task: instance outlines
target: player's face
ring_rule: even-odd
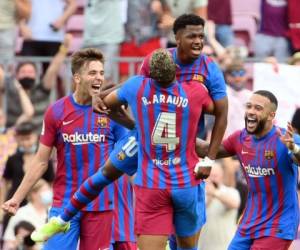
[[[79,75],[79,82],[77,83],[80,90],[81,94],[89,95],[90,96],[99,94],[100,92],[101,87],[104,81],[104,69],[103,65],[104,64],[99,61],[91,61],[82,67],[81,72]]]
[[[271,104],[268,98],[267,98],[263,96],[254,94],[246,104],[245,121],[245,127],[248,133],[258,135],[260,135],[262,131],[264,131],[267,122],[272,122],[273,119],[275,114],[276,113],[271,110]]]
[[[202,50],[204,45],[204,27],[201,25],[188,25],[184,28],[186,29],[179,30],[177,34],[176,35],[176,40],[177,46],[179,51],[183,54],[189,59],[197,59],[201,53]]]

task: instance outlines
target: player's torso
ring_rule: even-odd
[[[60,205],[65,203],[83,182],[87,178],[95,173],[105,162],[113,148],[115,140],[112,130],[111,121],[108,117],[94,113],[91,106],[80,106],[66,100],[65,104],[57,122],[58,129],[56,133],[56,143],[58,164],[54,187],[54,204]],[[93,202],[87,206],[87,210],[105,210],[109,208],[113,205],[112,200],[113,186],[107,189]]]
[[[194,177],[192,181],[191,173],[198,159],[194,149],[198,122],[202,111],[202,97],[207,94],[207,90],[197,83],[193,82],[187,82],[179,84],[175,84],[170,87],[164,89],[157,87],[154,83],[150,81],[138,90],[136,102],[133,109],[139,132],[139,140],[140,144],[139,155],[139,165],[144,167],[138,170],[143,172],[137,179],[137,184],[150,187],[166,188],[169,187],[185,187],[194,185]]]
[[[297,168],[291,164],[288,154],[287,148],[281,143],[275,127],[274,127],[270,134],[265,138],[261,140],[254,140],[252,136],[246,136],[241,143],[238,154],[248,185],[249,191],[247,205],[244,212],[239,229],[243,233],[250,237],[260,237],[264,235],[270,235],[282,237],[292,237],[295,227],[295,220],[298,216],[296,191],[297,175]]]

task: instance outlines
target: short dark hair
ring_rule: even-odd
[[[81,69],[85,64],[85,63],[93,61],[99,61],[102,63],[104,63],[104,57],[101,51],[95,48],[84,48],[86,49],[81,49],[73,54],[72,56],[71,63],[71,70],[73,75],[81,70]]]
[[[277,110],[278,104],[277,98],[275,96],[272,92],[265,90],[257,90],[259,91],[255,91],[254,94],[260,95],[265,97],[270,100],[271,103],[274,104],[275,108],[275,110]]]
[[[16,126],[16,134],[19,135],[28,135],[34,132],[35,128],[34,124],[33,123],[28,121],[29,122],[23,122]]]
[[[173,31],[175,35],[179,30],[183,29],[188,25],[200,25],[204,27],[205,25],[205,20],[199,16],[194,14],[184,14],[176,18],[176,19],[173,26]]]
[[[159,83],[168,84],[172,82],[175,79],[176,75],[176,65],[169,51],[165,49],[157,49],[152,53],[149,64],[150,68],[150,77],[159,82]]]
[[[23,61],[25,62],[21,62],[17,65],[16,69],[16,73],[18,73],[21,68],[25,65],[32,65],[34,67],[35,71],[37,71],[37,67],[35,63],[30,61]]]
[[[300,133],[300,108],[297,108],[297,109],[294,114],[292,119],[291,124],[297,131],[297,133]]]

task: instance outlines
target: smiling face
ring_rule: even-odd
[[[76,90],[80,95],[87,96],[91,97],[100,93],[101,87],[104,81],[104,67],[102,62],[94,60],[95,61],[90,61],[85,63],[82,67],[79,72],[74,74],[74,80],[76,84]]]
[[[178,55],[180,60],[184,62],[188,62],[197,59],[200,55],[202,51],[204,44],[204,27],[201,25],[188,25],[183,29],[179,30],[176,35],[176,42],[178,50]]]
[[[275,116],[275,111],[276,109],[269,99],[263,96],[257,94],[253,94],[250,99],[246,104],[245,119],[245,127],[247,131],[249,134],[253,134],[259,137],[260,136],[264,135],[272,126],[272,122]]]

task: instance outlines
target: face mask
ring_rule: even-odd
[[[45,191],[41,193],[40,194],[42,204],[47,205],[45,206],[49,206],[52,202],[53,196],[53,192],[49,190],[50,191]]]
[[[25,148],[21,146],[17,148],[20,150],[19,151],[26,154],[30,154],[35,153],[37,149],[37,145],[35,144],[33,145],[29,148]]]
[[[29,90],[30,89],[34,86],[35,82],[35,79],[33,78],[28,77],[24,77],[24,78],[19,79],[19,82],[25,90]]]

